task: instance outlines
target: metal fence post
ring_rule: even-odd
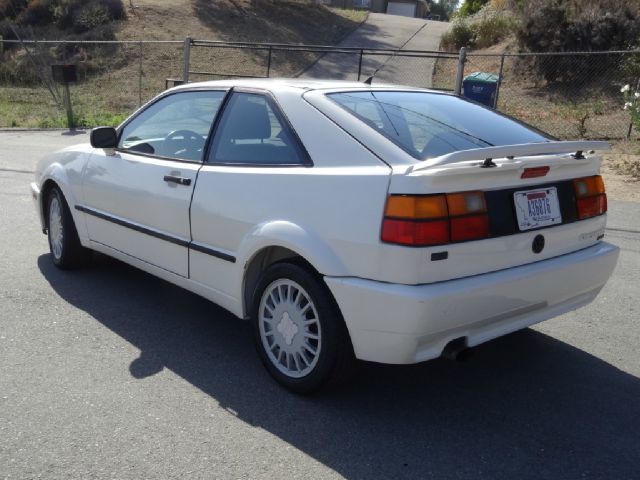
[[[75,125],[73,115],[72,107],[70,90],[68,81],[64,83],[63,97],[63,101],[66,109],[67,121],[68,127],[70,131],[75,131]]]
[[[190,60],[190,50],[192,41],[192,37],[186,37],[184,41],[184,48],[183,52],[184,54],[183,77],[183,82],[188,84],[189,80]]]
[[[498,82],[496,88],[496,93],[495,95],[493,109],[497,109],[499,93],[500,91],[502,81],[505,56],[504,54],[501,55],[500,70],[499,68]]]
[[[455,83],[455,87],[454,91],[455,95],[460,96],[462,91],[462,83],[464,75],[464,67],[466,60],[466,48],[462,47],[460,50],[457,69]]]
[[[634,123],[633,125],[633,120],[631,120],[629,125],[626,137],[628,139],[630,139],[633,129]],[[636,92],[640,91],[640,77],[639,77],[636,84],[636,88],[635,90]]]
[[[141,40],[139,43],[139,77],[138,82],[139,98],[139,106],[143,105],[142,104],[142,97],[143,99],[142,91],[143,83],[142,79],[143,73],[143,43]]]
[[[360,52],[358,69],[358,73],[357,80],[360,81],[361,75],[363,58],[364,50],[362,49],[361,48]]]
[[[272,45],[269,45],[268,54],[267,72],[266,77],[269,78],[270,76],[271,65],[272,59]]]

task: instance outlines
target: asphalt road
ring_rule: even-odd
[[[87,138],[48,133],[0,133],[0,478],[349,478],[575,479],[579,478],[628,479],[640,477],[640,372],[639,335],[640,210],[637,204],[611,201],[608,240],[623,248],[614,276],[593,305],[484,345],[465,364],[440,360],[409,367],[365,365],[351,385],[306,399],[285,392],[270,379],[254,353],[248,326],[203,299],[118,262],[101,257],[89,269],[65,273],[51,266],[45,237],[40,233],[28,190],[37,157],[53,147]]]
[[[338,47],[435,51],[439,49],[441,35],[449,29],[450,23],[376,13],[370,13],[364,23],[340,43]],[[377,71],[375,78],[375,82],[387,82],[405,85],[428,87],[432,87],[432,75],[436,58],[380,55],[365,55],[360,66],[362,82]],[[330,53],[324,55],[301,75],[302,78],[329,78],[356,81],[359,67],[359,54]]]

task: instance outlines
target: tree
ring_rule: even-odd
[[[459,11],[460,16],[464,16],[463,17],[475,14],[486,4],[487,4],[489,0],[464,0],[464,2],[460,8]]]
[[[448,20],[451,16],[455,10],[457,5],[457,0],[429,0],[428,2],[430,9],[430,13],[433,15],[439,15],[442,20]]]

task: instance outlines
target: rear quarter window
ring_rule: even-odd
[[[402,148],[414,157],[421,160],[435,157],[456,151],[495,146],[546,141],[551,139],[543,133],[487,108],[454,96],[442,94],[423,92],[372,91],[330,93],[328,97],[373,129],[377,131]]]

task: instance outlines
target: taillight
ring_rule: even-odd
[[[578,218],[581,220],[604,214],[607,210],[607,199],[605,191],[604,183],[600,175],[581,178],[573,181],[576,198],[576,203]]]
[[[382,232],[382,241],[389,243],[394,243],[403,245],[416,246],[436,245],[448,243],[449,239],[449,225],[447,220],[423,222],[408,220],[390,219],[386,217],[383,221]]]
[[[424,246],[437,245],[485,238],[489,236],[488,218],[484,193],[477,191],[448,194],[430,195],[390,195],[387,200],[382,227],[381,238],[383,242],[411,246]]]
[[[484,193],[480,191],[473,191],[450,194],[446,195],[449,212],[451,229],[450,233],[452,242],[458,242],[489,237],[489,229],[488,218]]]

